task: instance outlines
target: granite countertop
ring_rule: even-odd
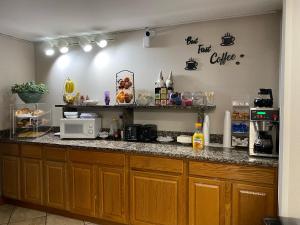
[[[62,140],[54,135],[53,133],[50,133],[41,137],[33,139],[16,139],[0,138],[0,142],[28,143],[43,144],[54,146],[78,148],[98,150],[105,151],[116,152],[133,153],[174,158],[187,159],[201,161],[206,161],[227,163],[245,165],[253,165],[267,167],[278,167],[278,159],[258,158],[250,157],[245,149],[233,149],[218,147],[205,147],[204,151],[197,152],[193,151],[192,147],[172,144],[146,143],[120,141],[104,140]]]

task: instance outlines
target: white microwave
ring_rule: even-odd
[[[61,119],[60,122],[60,138],[63,139],[93,139],[97,138],[101,128],[101,118],[89,118],[81,119],[83,118],[79,118],[75,119]]]

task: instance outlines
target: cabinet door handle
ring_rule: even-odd
[[[266,193],[259,192],[255,192],[251,191],[242,190],[241,193],[246,194],[260,196],[266,196]]]

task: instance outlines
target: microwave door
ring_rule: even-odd
[[[66,123],[65,125],[64,123],[64,133],[67,135],[71,135],[73,136],[80,135],[84,134],[84,128],[83,124],[73,124],[75,123],[70,124]]]

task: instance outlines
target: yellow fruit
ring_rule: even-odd
[[[74,82],[69,78],[68,78],[65,83],[65,92],[68,93],[73,93],[73,92],[75,88]]]

